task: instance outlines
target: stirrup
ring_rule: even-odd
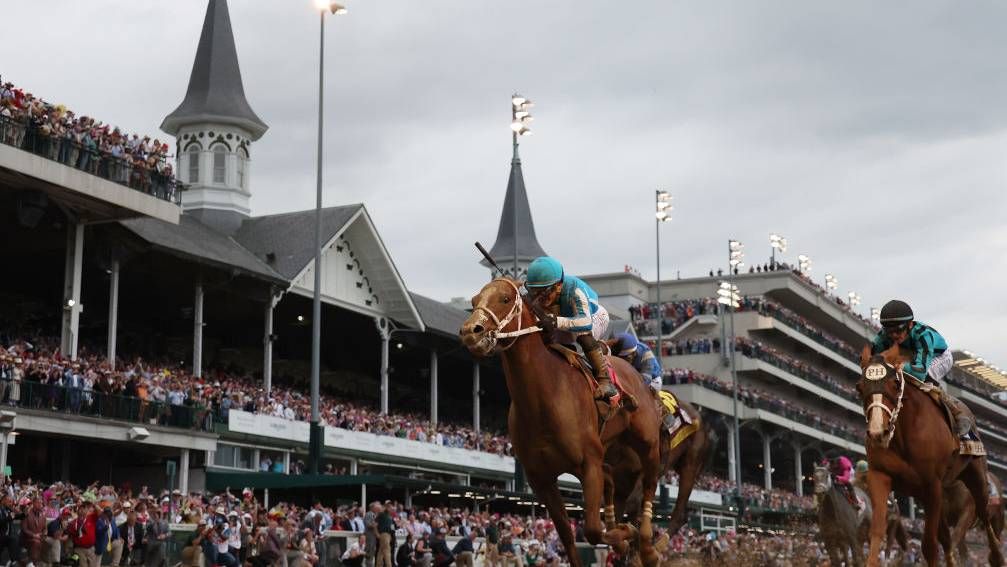
[[[613,384],[609,381],[606,387],[604,382],[599,382],[598,387],[595,389],[594,396],[595,401],[601,401],[608,402],[619,393],[618,392]]]

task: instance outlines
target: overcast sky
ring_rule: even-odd
[[[409,288],[442,300],[473,293],[488,278],[471,243],[493,244],[509,169],[509,95],[516,90],[535,101],[535,132],[520,148],[540,244],[577,274],[620,271],[627,263],[654,277],[653,190],[666,187],[675,197],[674,220],[662,229],[664,275],[696,276],[723,262],[725,239],[745,241],[750,263],[769,257],[768,234],[777,230],[791,241],[786,261],[807,253],[817,280],[836,273],[842,292],[859,291],[865,310],[895,296],[909,300],[920,318],[942,331],[952,344],[1007,365],[1007,302],[1002,291],[1007,248],[1005,170],[1007,159],[1007,4],[1000,2],[723,2],[539,0],[346,0],[351,14],[327,21],[325,204],[365,203]],[[38,0],[4,5],[6,51],[0,73],[29,91],[133,131],[152,133],[183,98],[204,14],[205,0]],[[248,100],[271,129],[252,148],[252,213],[265,214],[313,207],[319,18],[311,0],[230,0],[230,9]]]

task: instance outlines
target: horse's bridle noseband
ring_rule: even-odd
[[[876,386],[866,393],[869,397],[878,394],[882,394],[882,401],[875,401],[867,405],[865,412],[865,423],[870,424],[871,409],[878,408],[888,414],[889,420],[889,425],[882,439],[882,444],[887,446],[894,435],[897,421],[903,405],[905,386],[905,382],[904,373],[901,365],[894,367],[884,362],[884,367],[895,371],[895,378],[898,383],[898,395],[895,401],[895,409],[891,409],[883,403],[884,398],[891,398],[880,385],[887,380],[887,373]]]
[[[507,315],[501,319],[490,309],[481,303],[473,308],[473,312],[480,312],[488,316],[496,325],[495,329],[487,331],[486,338],[492,342],[491,351],[496,352],[504,352],[514,345],[519,337],[542,331],[536,326],[522,328],[522,317],[524,300],[517,285],[509,279],[498,277],[496,281],[505,281],[515,292],[514,303]],[[515,331],[505,332],[500,331],[516,318],[518,327]],[[499,347],[498,339],[513,339],[508,345]]]

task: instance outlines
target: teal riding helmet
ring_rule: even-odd
[[[564,271],[562,266],[559,261],[551,257],[544,256],[537,258],[529,265],[527,273],[526,287],[531,288],[540,288],[549,287],[562,281],[564,276]]]

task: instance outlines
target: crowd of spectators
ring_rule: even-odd
[[[816,429],[850,441],[863,442],[864,430],[850,425],[842,420],[832,418],[789,401],[762,389],[739,385],[738,392],[739,401],[748,407],[766,410]],[[706,374],[696,372],[689,369],[676,368],[665,370],[665,384],[696,384],[728,396],[733,396],[733,387],[731,383]]]
[[[760,486],[748,483],[742,483],[742,495],[746,508],[755,508],[766,511],[792,513],[812,511],[815,506],[813,496],[799,496],[793,492],[775,488],[771,490],[767,490]],[[715,492],[729,499],[734,497],[736,489],[735,483],[711,474],[703,474],[695,482],[694,489]],[[678,475],[673,471],[668,471],[662,478],[662,482],[670,483],[674,485],[678,485]]]
[[[77,114],[63,105],[50,103],[8,82],[0,82],[0,143],[13,146],[166,200],[175,200],[177,187],[169,158],[169,144],[160,140],[125,132],[121,129],[91,117]]]
[[[850,400],[859,403],[859,398],[852,384],[840,381],[828,374],[779,350],[747,337],[736,337],[735,342],[735,348],[745,356],[764,361],[789,373],[808,380],[824,388]]]
[[[227,423],[229,412],[234,409],[291,420],[307,420],[310,415],[310,398],[302,391],[275,385],[268,393],[250,377],[211,370],[202,377],[196,377],[178,364],[157,364],[137,358],[127,364],[119,360],[114,370],[104,357],[82,349],[76,361],[62,358],[52,342],[15,340],[0,352],[0,402],[16,406],[207,430],[211,430],[215,423]],[[382,414],[372,408],[325,394],[320,399],[322,425],[498,454],[509,454],[511,448],[506,436],[451,423],[433,423],[417,414]]]
[[[662,341],[662,349],[664,357],[673,356],[678,356],[694,354],[707,354],[720,351],[720,342],[719,338],[698,337],[683,339]],[[645,341],[648,346],[652,351],[656,351],[656,341]]]

